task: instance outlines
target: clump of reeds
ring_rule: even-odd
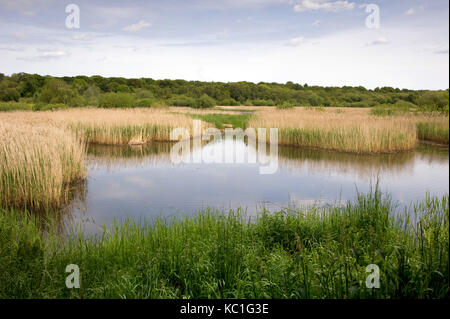
[[[134,141],[145,143],[152,141],[169,141],[172,129],[178,127],[186,128],[192,134],[192,119],[189,115],[171,112],[170,109],[139,108],[129,109],[107,109],[83,108],[81,109],[73,109],[42,112],[23,112],[5,113],[4,120],[10,123],[27,123],[33,125],[45,124],[59,127],[73,131],[87,142],[91,143],[115,145],[127,144]],[[201,124],[205,128],[212,125],[207,123]]]
[[[431,121],[417,122],[417,127],[418,139],[422,140],[440,143],[445,144],[449,144],[449,130],[448,117],[445,121]]]
[[[318,112],[304,108],[296,108],[291,110],[266,109],[256,114],[249,124],[250,127],[279,128],[278,140],[280,145],[290,145],[317,148],[356,153],[390,153],[413,149],[417,144],[416,128],[414,124],[406,120],[398,120],[387,118],[371,118],[367,111],[354,110],[337,113],[330,110],[325,110]]]
[[[84,165],[85,149],[83,142],[72,133],[49,125],[34,126],[17,123],[7,123],[0,120],[0,206],[7,207],[20,207],[36,211],[56,209],[67,203],[71,184],[85,177],[86,170]]]

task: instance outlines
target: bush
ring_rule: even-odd
[[[216,104],[215,100],[207,95],[205,94],[203,94],[200,98],[196,100],[195,108],[211,108],[215,106]]]
[[[282,103],[277,105],[277,109],[290,109],[294,108],[294,105],[291,103],[286,101]]]
[[[186,96],[180,95],[181,96],[174,97],[172,98],[168,101],[169,105],[175,106],[179,106],[196,107],[196,105],[197,101],[194,98]]]
[[[409,102],[401,100],[400,100],[393,104],[384,104],[378,105],[372,108],[370,112],[370,114],[380,116],[390,116],[410,112],[413,108],[417,107],[415,105]]]
[[[437,110],[442,109],[449,106],[449,92],[447,91],[428,91],[419,96],[417,100],[417,105],[421,107],[429,108],[433,108]]]
[[[67,105],[62,103],[52,104],[46,104],[41,102],[39,103],[35,103],[37,104],[33,105],[33,111],[45,111],[50,110],[65,109],[69,107]]]
[[[51,79],[44,85],[38,97],[38,101],[47,104],[57,104],[61,103],[70,106],[80,106],[83,104],[83,100],[76,90],[70,87],[67,83],[62,80],[58,79]]]
[[[0,105],[0,112],[5,111],[24,110],[32,110],[33,105],[29,103],[23,102],[1,102]]]
[[[257,100],[253,100],[252,104],[254,105],[252,106],[275,106],[275,102],[273,100],[255,99]]]
[[[135,102],[135,107],[158,107],[165,106],[165,104],[164,103],[153,98],[142,98],[144,99],[140,99]]]
[[[221,106],[236,106],[240,105],[235,99],[231,98],[227,98],[225,99],[224,99],[218,102],[217,104]]]
[[[97,106],[99,103],[100,98],[101,94],[101,90],[96,85],[92,84],[84,91],[83,96],[86,105]]]
[[[99,106],[103,108],[130,108],[135,106],[134,99],[133,95],[132,95],[128,93],[105,93],[100,99]]]
[[[15,82],[11,80],[7,77],[3,77],[0,81],[0,101],[6,101],[4,102],[11,101],[18,101],[20,97],[20,93]]]
[[[154,98],[154,94],[149,90],[141,89],[136,92],[136,97],[139,99]]]

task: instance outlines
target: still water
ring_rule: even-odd
[[[71,207],[67,218],[70,224],[82,225],[83,232],[90,234],[99,233],[102,225],[109,225],[115,220],[131,217],[138,221],[149,220],[158,215],[165,216],[192,214],[207,207],[223,210],[242,207],[250,214],[255,213],[264,207],[271,210],[304,206],[335,204],[356,198],[356,191],[367,192],[375,183],[378,177],[382,191],[389,192],[398,206],[408,206],[411,202],[424,198],[427,193],[440,196],[449,192],[449,148],[421,144],[415,151],[396,154],[372,155],[359,155],[289,147],[278,147],[278,169],[275,174],[259,175],[259,164],[225,164],[187,163],[175,164],[171,161],[170,150],[173,145],[166,142],[140,146],[110,146],[90,145],[88,152],[88,180]],[[203,145],[203,151],[224,145]],[[243,143],[246,152],[253,151]]]

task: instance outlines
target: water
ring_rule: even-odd
[[[88,180],[66,218],[70,224],[82,224],[83,231],[89,234],[98,233],[103,224],[110,225],[114,219],[121,219],[127,216],[139,221],[148,220],[158,215],[165,216],[192,214],[207,206],[218,209],[244,207],[251,215],[263,207],[273,210],[303,206],[335,204],[355,198],[357,189],[361,192],[368,192],[378,176],[382,191],[390,192],[393,200],[401,206],[408,206],[411,202],[424,198],[427,191],[432,195],[449,194],[449,148],[421,144],[417,150],[396,154],[372,155],[360,155],[287,147],[279,147],[278,172],[270,175],[259,175],[259,164],[208,164],[204,163],[190,164],[172,164],[170,156],[171,143],[156,143],[142,146],[108,146],[90,145],[88,153]],[[210,144],[203,147],[202,151],[223,146],[223,144]],[[252,151],[243,143],[246,152]]]

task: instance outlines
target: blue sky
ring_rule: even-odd
[[[449,85],[449,2],[445,0],[381,0],[377,1],[327,0],[222,0],[114,1],[0,0],[0,72],[7,74],[22,72],[57,75],[93,75],[133,77],[144,77],[211,81],[294,82],[328,86],[359,85],[368,87],[387,86],[416,89],[446,89]],[[65,24],[67,14],[64,9],[70,2],[80,7],[80,28],[68,29]],[[368,28],[365,21],[368,15],[365,8],[369,4],[376,4],[380,11],[380,28]]]

